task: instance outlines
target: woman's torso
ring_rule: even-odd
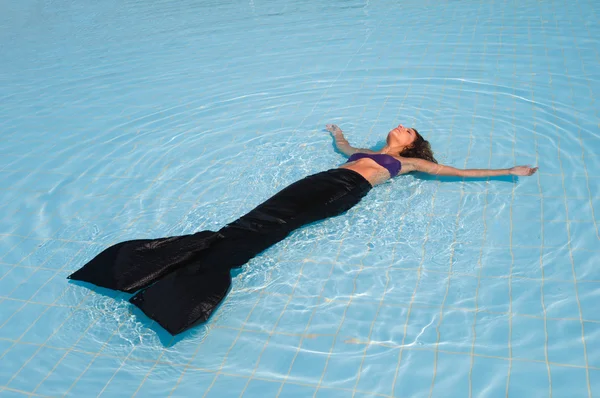
[[[389,170],[380,165],[374,160],[370,158],[363,158],[343,164],[338,168],[343,168],[352,170],[360,174],[374,186],[381,184],[388,180],[392,177]],[[393,158],[401,162],[402,158],[393,156]],[[403,174],[405,171],[401,168],[398,174]]]

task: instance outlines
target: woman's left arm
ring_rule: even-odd
[[[522,176],[530,176],[538,170],[538,167],[533,168],[528,166],[518,166],[506,169],[459,169],[449,166],[438,164],[421,159],[411,158],[403,160],[402,167],[405,172],[418,171],[433,175],[448,176],[471,177],[485,177],[511,175]]]

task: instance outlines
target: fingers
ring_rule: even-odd
[[[529,168],[527,174],[529,176],[533,175],[534,174],[535,174],[538,169],[538,167],[534,167],[536,168]]]
[[[330,133],[334,135],[341,134],[342,132],[342,131],[337,125],[333,124],[327,124],[326,126],[326,130],[330,132]]]
[[[524,166],[518,166],[514,169],[516,169],[522,172],[522,174],[518,173],[520,174],[517,175],[530,176],[534,174],[538,171],[539,167],[531,167],[530,165],[526,165]]]

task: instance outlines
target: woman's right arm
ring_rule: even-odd
[[[358,152],[363,153],[376,153],[373,151],[368,149],[362,148],[356,148],[351,146],[344,136],[342,131],[337,125],[331,124],[326,125],[326,129],[331,133],[335,140],[335,144],[337,149],[341,152],[348,156]]]
[[[471,177],[485,177],[511,175],[522,176],[530,176],[535,173],[538,169],[537,167],[533,168],[526,166],[518,166],[507,169],[458,169],[453,167],[435,163],[421,159],[413,158],[403,159],[402,167],[405,172],[418,171],[433,175],[448,176]]]

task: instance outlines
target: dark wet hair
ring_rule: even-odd
[[[430,143],[421,136],[416,129],[413,128],[416,134],[416,137],[412,145],[400,152],[399,156],[403,157],[412,158],[418,158],[426,160],[431,162],[438,163],[433,154]]]

